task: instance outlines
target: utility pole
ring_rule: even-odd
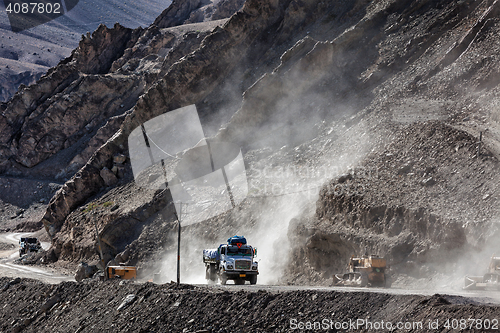
[[[176,214],[178,222],[178,237],[177,258],[177,285],[181,284],[180,283],[180,254],[181,234],[181,228],[182,216],[183,202],[178,201],[179,205],[179,210],[178,215]],[[188,203],[184,203],[184,205],[187,212]]]
[[[180,252],[181,230],[181,226],[182,206],[182,202],[180,202],[180,211],[178,217],[178,236],[177,259],[177,285],[181,284],[180,283]],[[151,163],[151,165],[155,165],[155,160],[151,149],[150,140],[148,137],[144,124],[141,123],[141,128],[144,140],[147,148]],[[169,191],[169,187],[165,163],[163,158],[161,159],[161,163],[164,179],[165,185],[165,189]]]
[[[177,258],[177,285],[181,284],[180,283],[180,252],[181,232],[181,226],[182,206],[182,202],[180,202],[180,206],[178,220],[178,239]]]
[[[104,272],[104,279],[107,280],[107,273],[104,261],[104,257],[103,256],[101,243],[98,231],[96,220],[97,213],[95,210],[93,213],[93,220],[95,228],[96,235],[98,242],[99,251],[101,262]]]

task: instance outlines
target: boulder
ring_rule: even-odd
[[[85,262],[81,262],[78,266],[75,276],[75,280],[78,282],[82,281],[84,279],[91,278],[98,270],[97,266],[93,265],[89,265]]]
[[[114,260],[118,263],[123,263],[128,261],[130,256],[130,249],[127,248],[127,249],[120,253],[116,255]]]
[[[107,187],[115,185],[118,181],[118,180],[114,173],[106,167],[105,167],[100,171],[100,175],[104,182]]]

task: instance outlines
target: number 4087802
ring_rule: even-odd
[[[32,2],[28,3],[9,3],[5,11],[9,14],[15,13],[13,14],[61,14],[61,4],[56,2],[57,3],[41,3]]]

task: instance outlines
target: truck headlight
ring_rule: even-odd
[[[233,265],[227,265],[226,268],[228,270],[232,270],[233,269]]]
[[[257,270],[257,266],[252,266],[252,270]]]

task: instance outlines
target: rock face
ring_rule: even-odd
[[[0,142],[3,172],[14,174],[22,173],[22,167],[31,168],[63,149],[74,147],[78,140],[99,128],[108,117],[126,111],[119,107],[126,100],[114,98],[117,92],[122,94],[126,91],[139,93],[138,78],[101,77],[95,75],[107,72],[113,61],[122,54],[127,42],[131,40],[132,30],[117,25],[112,29],[101,26],[90,36],[80,42],[79,48],[74,51],[70,57],[63,61],[55,68],[51,70],[36,84],[21,90],[8,104],[3,105],[3,116],[0,121],[1,135]],[[60,124],[57,128],[53,123]]]
[[[43,24],[31,29],[25,34],[11,31],[8,16],[3,16],[0,28],[0,35],[3,36],[0,51],[0,102],[6,102],[16,93],[22,84],[27,86],[33,84],[52,67],[56,66],[61,60],[69,56],[74,48],[78,46],[82,34],[95,30],[101,21],[111,27],[117,21],[122,25],[131,28],[148,25],[169,5],[170,1],[158,0],[149,0],[131,5],[118,2],[108,2],[104,3],[94,0],[89,0],[71,8],[67,7],[67,12],[64,19],[56,24]]]
[[[35,72],[30,71],[26,70],[19,73],[13,71],[9,73],[5,73],[0,76],[0,101],[5,101],[15,94],[21,84],[26,86],[33,84],[40,79],[43,73],[45,68],[42,67],[39,71]]]
[[[214,20],[224,19],[229,17],[242,8],[242,7],[245,2],[244,0],[221,0],[217,1],[205,0],[190,0],[186,1],[174,0],[170,6],[157,18],[153,24],[161,28],[180,25],[184,24],[195,23]]]
[[[5,107],[0,122],[1,166],[4,173],[37,172],[61,155],[67,158],[59,177],[71,177],[53,197],[42,220],[52,239],[56,256],[69,260],[96,258],[95,242],[87,231],[97,221],[107,260],[126,250],[128,263],[139,263],[173,248],[169,234],[177,227],[169,190],[142,190],[133,181],[127,144],[128,135],[140,124],[170,110],[196,103],[202,121],[212,132],[214,141],[232,142],[243,149],[249,180],[249,198],[235,210],[191,227],[187,231],[208,243],[217,241],[217,233],[247,230],[270,252],[269,265],[281,260],[285,280],[296,283],[327,283],[332,273],[341,270],[350,256],[366,250],[387,256],[397,272],[419,277],[435,273],[434,265],[451,260],[458,263],[461,252],[485,250],[498,239],[498,158],[500,149],[498,60],[499,1],[411,1],[371,2],[356,0],[339,2],[280,0],[247,0],[240,9],[240,1],[221,1],[217,3],[194,1],[174,1],[148,29],[99,28],[68,58],[35,85],[23,90]],[[225,16],[223,8],[239,9],[227,20],[177,27],[171,26]],[[267,240],[268,228],[276,228],[276,239]],[[476,150],[480,131],[484,132],[481,151]],[[50,119],[58,119],[63,128],[51,125]],[[305,197],[311,189],[319,196]],[[195,250],[191,261],[199,260]]]
[[[123,27],[117,24],[111,30],[102,25],[92,34],[82,38],[79,45],[68,58],[52,69],[34,85],[21,89],[8,104],[1,105],[2,113],[0,120],[0,172],[17,176],[26,175],[62,179],[68,178],[87,162],[90,156],[117,131],[123,120],[122,115],[134,105],[145,89],[154,83],[162,65],[168,63],[172,64],[198,47],[208,28],[212,29],[217,25],[199,27],[185,38],[182,32],[172,31],[160,31],[155,25],[145,30],[139,28],[134,30]],[[66,151],[57,160],[64,160],[63,164],[47,162],[40,164],[64,149]]]
[[[479,166],[470,159],[477,153],[476,139],[465,133],[434,121],[424,124],[416,124],[405,128],[404,132],[397,132],[394,142],[388,149],[371,156],[364,164],[352,170],[350,174],[331,181],[321,189],[314,217],[302,216],[291,223],[289,233],[296,243],[307,246],[294,248],[290,276],[298,276],[298,272],[319,272],[324,275],[317,278],[331,278],[332,274],[342,272],[347,265],[349,257],[354,253],[383,253],[391,263],[393,273],[407,273],[423,277],[428,266],[422,264],[434,263],[433,272],[446,273],[447,267],[439,268],[440,264],[447,261],[460,262],[476,249],[496,240],[497,235],[486,235],[496,229],[492,216],[497,216],[498,212],[495,207],[483,204],[484,193],[491,190],[475,185],[483,183],[482,179],[496,178],[495,173],[499,166],[498,159],[485,155]],[[447,165],[453,165],[453,173],[464,174],[458,177],[450,173]],[[432,179],[433,185],[427,180]]]

